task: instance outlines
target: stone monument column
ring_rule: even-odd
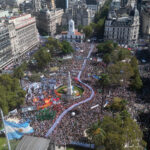
[[[68,72],[68,81],[67,94],[69,96],[71,96],[73,92],[72,91],[71,79],[70,72]]]

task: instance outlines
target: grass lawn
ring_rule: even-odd
[[[4,137],[0,137],[0,150],[3,150],[7,145],[6,138]]]
[[[8,150],[7,142],[5,137],[0,137],[0,150]],[[19,142],[19,140],[12,140],[10,141],[11,149],[14,150],[15,150],[15,149]]]

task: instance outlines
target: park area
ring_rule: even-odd
[[[0,137],[0,150],[8,150],[7,141],[6,143],[6,138],[4,137]],[[20,140],[11,140],[10,143],[11,146],[11,150],[15,150],[15,149],[17,146]]]

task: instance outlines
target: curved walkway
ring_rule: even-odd
[[[91,100],[92,100],[93,96],[94,96],[94,92],[92,88],[93,87],[91,87],[83,82],[82,82],[80,78],[83,70],[84,70],[84,69],[86,65],[87,60],[90,56],[93,50],[94,46],[92,43],[91,48],[88,54],[88,56],[84,60],[81,70],[78,75],[78,81],[82,84],[89,88],[91,92],[91,93],[90,97],[73,105],[65,110],[64,113],[63,111],[61,115],[60,113],[60,115],[56,120],[54,124],[52,126],[48,131],[45,136],[48,137],[53,131],[60,122],[62,119],[69,111],[78,106]]]

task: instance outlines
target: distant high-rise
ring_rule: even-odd
[[[33,0],[33,8],[35,12],[38,12],[41,8],[41,0]]]
[[[52,10],[54,10],[56,8],[55,4],[55,0],[46,0],[47,7]]]

